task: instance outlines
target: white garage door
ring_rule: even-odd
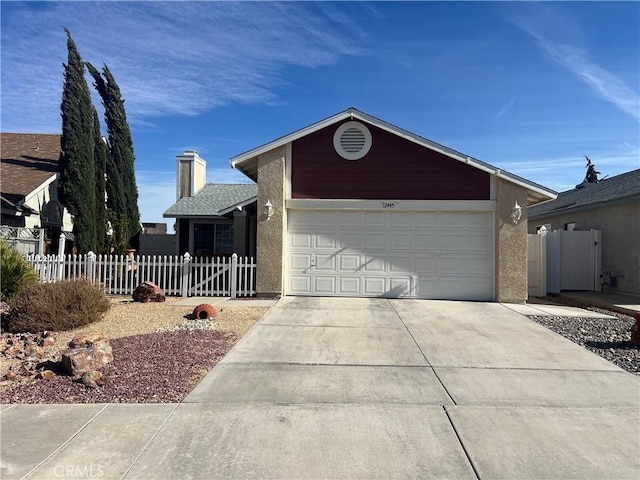
[[[494,279],[493,230],[493,216],[491,212],[373,211],[327,211],[289,210],[286,264],[286,293],[290,295],[331,296],[404,297],[439,299],[493,300]]]

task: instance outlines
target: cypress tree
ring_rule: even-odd
[[[96,223],[97,253],[108,253],[108,245],[106,235],[106,227],[107,217],[105,201],[106,186],[106,182],[105,178],[108,153],[107,146],[101,135],[99,119],[96,109],[92,106],[94,145],[95,175],[95,200],[96,212],[95,217]]]
[[[95,187],[94,138],[93,107],[88,86],[84,74],[84,64],[68,29],[64,28],[67,35],[68,61],[64,68],[64,80],[61,107],[62,125],[61,152],[59,163],[58,195],[61,202],[73,216],[75,243],[78,253],[85,253],[89,251],[96,251],[97,243],[96,228]]]
[[[131,133],[127,122],[124,104],[119,87],[107,66],[103,67],[102,76],[93,65],[87,64],[89,71],[94,79],[94,84],[100,95],[105,109],[105,119],[109,136],[109,149],[113,172],[118,171],[122,185],[122,193],[125,207],[121,210],[114,208],[114,213],[125,232],[129,246],[135,245],[137,235],[140,231],[140,218],[138,206],[138,194],[134,166],[135,158]]]

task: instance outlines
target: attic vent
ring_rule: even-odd
[[[372,142],[371,134],[368,128],[362,123],[355,121],[350,121],[341,125],[336,131],[334,135],[334,147],[337,153],[343,158],[350,160],[357,160],[365,156],[371,148]]]

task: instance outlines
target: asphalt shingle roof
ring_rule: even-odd
[[[257,197],[257,184],[216,184],[210,183],[206,185],[192,197],[183,197],[162,214],[165,217],[210,216],[220,216],[236,206],[248,203]]]
[[[0,169],[2,202],[3,206],[17,205],[28,195],[58,172],[58,162],[60,154],[61,135],[54,134],[0,133]]]
[[[556,199],[533,206],[528,209],[528,214],[529,218],[535,217],[587,206],[593,205],[640,195],[640,169],[609,178],[604,179],[597,183],[590,184],[586,183],[574,189],[560,193]]]

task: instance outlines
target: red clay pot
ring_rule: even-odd
[[[194,319],[201,319],[216,318],[216,310],[212,305],[208,304],[199,304],[194,310],[192,315]]]

